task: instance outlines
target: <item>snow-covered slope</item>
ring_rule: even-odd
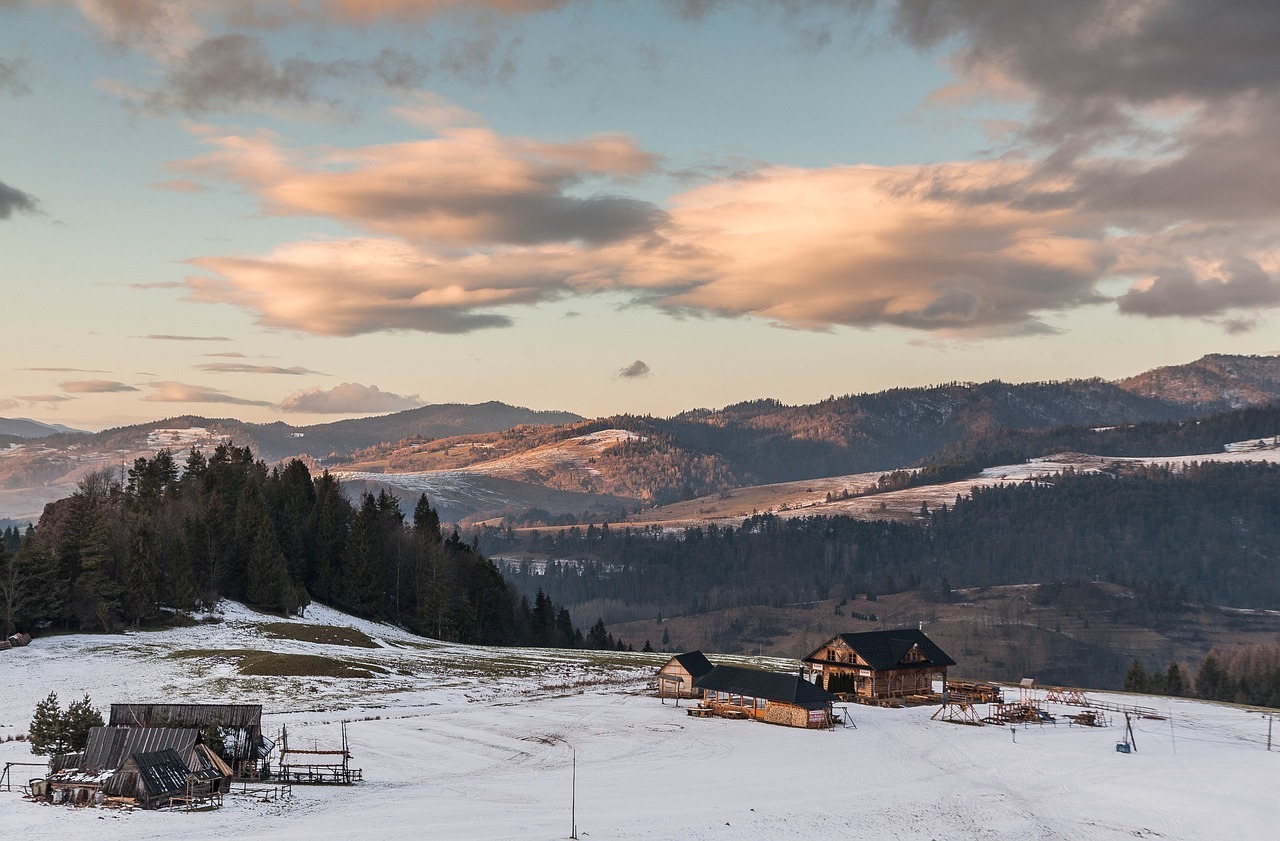
[[[222,625],[111,637],[77,636],[42,638],[23,650],[0,654],[0,738],[24,729],[36,701],[55,688],[64,701],[89,691],[97,703],[168,700],[263,702],[268,733],[288,723],[291,740],[333,742],[341,719],[349,719],[354,765],[363,768],[365,783],[355,788],[294,788],[292,801],[266,803],[233,795],[222,811],[195,815],[72,809],[24,803],[17,794],[0,793],[0,838],[73,841],[124,839],[431,839],[563,838],[569,835],[571,762],[577,753],[577,834],[589,838],[769,839],[795,837],[906,839],[1261,839],[1274,837],[1274,781],[1280,754],[1265,751],[1266,720],[1254,712],[1195,702],[1129,698],[1173,713],[1169,721],[1138,721],[1137,754],[1117,754],[1120,728],[1036,727],[1016,730],[958,726],[930,721],[931,710],[852,709],[856,729],[805,731],[757,723],[694,719],[642,692],[657,657],[481,648],[438,644],[320,608],[309,609],[306,622],[355,627],[377,641],[378,649],[323,645],[266,637],[260,625],[272,620],[230,605]],[[216,649],[321,654],[388,670],[375,678],[244,677]],[[23,742],[0,743],[0,761],[29,761]]]

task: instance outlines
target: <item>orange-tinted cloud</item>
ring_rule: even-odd
[[[997,334],[1045,330],[1036,315],[1098,300],[1093,287],[1111,259],[1096,222],[1066,209],[1028,209],[995,197],[980,205],[953,196],[977,192],[997,196],[1027,174],[1022,167],[988,161],[923,168],[836,167],[821,169],[770,167],[747,177],[726,179],[674,196],[661,223],[645,233],[594,245],[585,238],[527,246],[508,242],[509,224],[478,224],[468,209],[487,202],[502,178],[453,184],[451,198],[427,214],[410,201],[412,221],[389,219],[388,210],[405,198],[404,187],[388,176],[358,185],[360,201],[342,201],[332,189],[298,189],[326,179],[276,162],[275,146],[248,145],[244,158],[223,164],[254,176],[262,193],[359,226],[423,235],[404,239],[360,238],[287,244],[262,257],[208,257],[191,261],[217,275],[188,278],[194,300],[234,304],[258,314],[260,324],[326,335],[350,335],[381,330],[458,332],[510,323],[493,308],[603,290],[629,291],[650,305],[726,315],[752,316],[803,329],[886,324],[947,333]],[[411,242],[430,232],[449,238],[448,247]],[[381,160],[387,147],[368,153]]]
[[[284,399],[279,406],[281,411],[295,413],[313,413],[344,414],[400,411],[419,407],[424,403],[415,395],[401,395],[380,390],[377,386],[367,386],[356,383],[344,383],[330,389],[314,388],[293,393]]]
[[[174,168],[233,181],[256,193],[267,211],[274,214],[328,216],[374,232],[457,247],[575,241],[606,242],[647,234],[662,220],[663,213],[650,203],[612,194],[577,195],[584,183],[641,176],[656,169],[656,158],[622,135],[601,135],[562,144],[517,137],[504,137],[485,127],[440,128],[438,138],[354,149],[321,149],[304,152],[283,149],[272,134],[209,137],[216,150],[208,155],[177,164]]]
[[[154,390],[142,399],[148,402],[202,403],[216,403],[253,406],[271,406],[270,402],[240,398],[220,390],[170,381],[156,381],[147,384]]]
[[[68,393],[79,394],[110,393],[135,392],[139,390],[135,387],[121,382],[101,380],[82,380],[78,381],[61,382],[58,386]]]

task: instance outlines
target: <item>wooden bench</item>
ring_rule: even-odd
[[[709,717],[713,715],[714,709],[710,707],[699,707],[696,706],[687,708],[687,715],[698,717]]]

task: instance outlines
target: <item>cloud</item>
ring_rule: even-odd
[[[614,378],[632,379],[648,377],[651,373],[650,365],[641,360],[637,360],[618,371]]]
[[[140,389],[121,382],[101,380],[82,380],[80,381],[69,381],[60,383],[59,387],[67,392],[77,394],[108,393],[135,392]]]
[[[899,32],[917,47],[949,50],[951,62],[970,88],[998,97],[1020,96],[1032,102],[1031,118],[1013,136],[1017,153],[1037,163],[1020,183],[1010,183],[1006,200],[1016,203],[1051,202],[1106,225],[1108,246],[1118,255],[1112,276],[1133,279],[1133,287],[1117,299],[1120,312],[1150,317],[1209,318],[1230,332],[1253,320],[1245,310],[1278,306],[1280,206],[1275,201],[1280,159],[1273,150],[1280,127],[1280,53],[1271,46],[1280,41],[1280,16],[1271,4],[1243,1],[1207,4],[1193,0],[1129,3],[1101,0],[1048,4],[967,0],[902,2],[894,8]],[[987,199],[972,193],[955,199],[981,203]]]
[[[315,375],[328,376],[319,372],[302,367],[292,367],[286,368],[277,366],[244,364],[238,363],[207,363],[193,366],[205,372],[228,373],[272,374],[279,375]]]
[[[1204,267],[1199,273],[1194,273],[1182,266],[1172,266],[1161,274],[1144,279],[1117,300],[1122,312],[1152,317],[1165,316],[1199,316],[1239,309],[1269,308],[1280,304],[1280,273],[1267,271],[1251,260],[1239,258]],[[1243,322],[1234,318],[1226,323],[1230,332],[1234,323],[1236,333]]]
[[[30,86],[28,80],[28,62],[22,58],[16,59],[0,59],[0,93],[7,91],[14,96],[21,96],[30,93]]]
[[[13,213],[21,213],[36,214],[40,212],[39,201],[29,194],[8,185],[0,180],[0,219],[8,219]]]
[[[109,373],[108,371],[97,369],[84,369],[68,367],[60,367],[41,366],[37,367],[29,367],[18,369],[20,370],[44,372],[77,373]]]
[[[0,399],[0,411],[5,411],[19,408],[22,404],[19,401],[11,399]]]
[[[234,33],[207,38],[200,42],[170,65],[164,85],[127,98],[132,107],[160,115],[176,111],[192,115],[213,111],[233,110],[246,104],[285,105],[305,105],[319,100],[319,87],[327,80],[351,78],[359,72],[358,65],[348,60],[317,62],[299,56],[275,63],[261,39],[254,36]]]
[[[190,194],[194,194],[210,192],[213,188],[207,185],[201,184],[188,179],[173,179],[154,183],[148,185],[153,188],[166,191]]]
[[[457,247],[499,244],[524,245],[577,241],[601,243],[650,234],[663,221],[664,213],[651,203],[609,193],[578,196],[585,184],[630,179],[656,172],[658,159],[622,135],[598,135],[561,144],[500,135],[485,127],[438,128],[438,138],[350,149],[286,150],[268,132],[246,137],[232,135],[206,138],[216,150],[205,156],[175,164],[173,168],[232,181],[257,194],[266,212],[284,216],[326,216],[377,233]]]
[[[18,400],[30,403],[43,403],[54,404],[69,401],[75,398],[59,394],[38,394],[36,395],[17,395]]]
[[[525,247],[481,242],[471,249],[438,248],[383,237],[289,243],[262,257],[206,257],[191,261],[216,276],[189,276],[190,300],[234,305],[256,313],[260,325],[322,335],[350,335],[387,330],[453,333],[508,325],[511,319],[493,309],[609,290],[629,293],[639,302],[668,311],[754,317],[802,329],[889,324],[937,333],[997,335],[1044,332],[1039,314],[1101,301],[1094,287],[1113,259],[1099,220],[1072,208],[1021,206],[1001,194],[1026,173],[998,162],[978,162],[926,168],[835,167],[820,169],[769,167],[748,176],[721,180],[672,197],[665,222],[652,233],[608,243],[572,242]],[[955,198],[974,192],[989,196],[982,204]]]
[[[279,405],[280,411],[294,413],[350,414],[400,411],[424,405],[417,395],[401,395],[382,391],[376,386],[367,386],[355,383],[344,383],[327,390],[318,387],[296,392],[285,398]]]
[[[251,406],[270,406],[271,402],[239,398],[219,390],[170,381],[155,381],[147,384],[154,390],[142,399],[147,402],[198,403],[218,403]]]
[[[166,334],[150,334],[143,337],[150,340],[171,341],[231,341],[230,337],[220,336],[197,336]]]

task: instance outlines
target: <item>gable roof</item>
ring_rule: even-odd
[[[884,670],[896,668],[901,665],[920,666],[953,666],[957,663],[920,630],[912,628],[840,634],[835,639],[841,639],[874,670]],[[918,663],[902,664],[902,659],[913,646],[918,646],[927,660]],[[824,658],[815,657],[829,642],[806,658],[806,662],[827,662]]]
[[[795,674],[782,674],[739,666],[719,665],[695,682],[695,686],[707,690],[726,692],[798,706],[808,709],[821,709],[838,698]]]
[[[196,768],[195,747],[199,739],[199,731],[188,728],[142,727],[95,727],[90,730],[88,741],[81,760],[81,768],[102,771],[118,769],[128,757],[134,754],[147,754],[173,749],[188,767]]]
[[[235,705],[203,704],[129,704],[111,704],[109,725],[134,727],[145,726],[186,727],[202,728],[208,726],[216,726],[226,728],[243,728],[260,730],[262,706],[258,704]]]
[[[695,680],[711,671],[714,667],[699,649],[694,651],[675,655],[672,659],[681,665]]]
[[[130,758],[138,767],[139,778],[147,793],[153,797],[185,790],[189,770],[177,751],[169,748],[161,751],[144,753],[133,753]]]

